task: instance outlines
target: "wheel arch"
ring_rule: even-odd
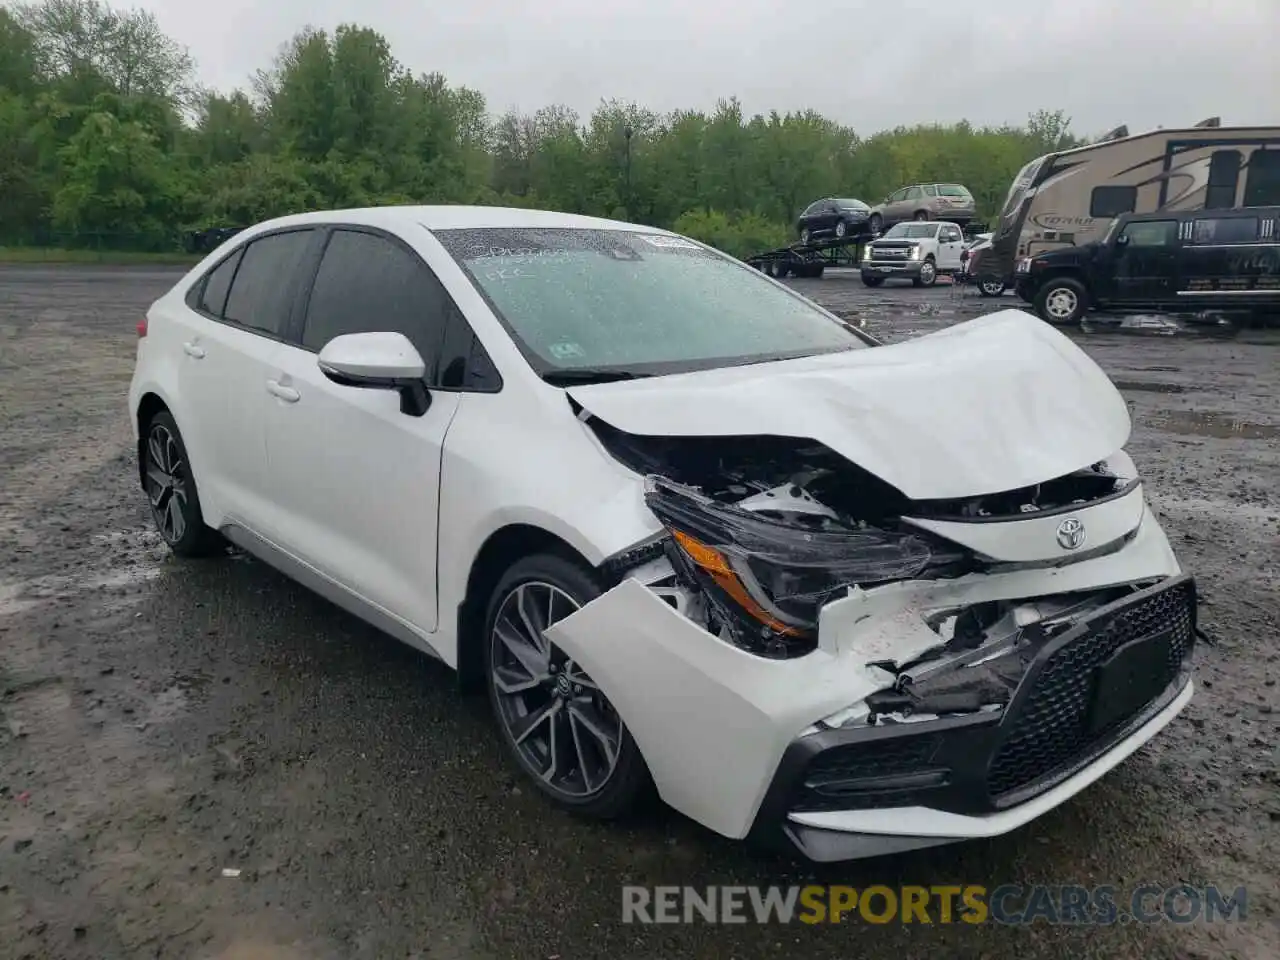
[[[489,596],[505,572],[518,560],[540,553],[551,553],[595,571],[597,567],[569,542],[541,526],[525,522],[506,524],[490,534],[473,557],[468,574],[464,594],[457,607],[457,654],[456,667],[459,686],[465,692],[471,693],[483,690],[484,678],[484,662],[482,629],[486,606]]]
[[[148,390],[140,396],[134,416],[137,433],[136,450],[139,485],[145,490],[146,486],[145,480],[146,476],[145,459],[146,427],[159,412],[167,412],[173,417],[173,412],[163,397],[153,390]]]

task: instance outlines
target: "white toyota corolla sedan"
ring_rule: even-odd
[[[656,228],[557,213],[489,208],[407,206],[304,214],[260,223],[225,242],[149,308],[140,336],[129,402],[138,442],[139,475],[161,535],[180,556],[216,552],[225,538],[387,632],[456,668],[466,688],[486,688],[510,757],[540,790],[566,808],[605,818],[622,814],[651,787],[670,805],[721,835],[779,843],[814,860],[839,860],[1001,834],[1034,819],[1098,779],[1168,724],[1190,699],[1197,594],[1147,505],[1140,475],[1124,449],[1131,428],[1126,404],[1102,371],[1070,340],[1026,313],[1008,309],[899,344],[882,345],[776,281],[696,242]]]

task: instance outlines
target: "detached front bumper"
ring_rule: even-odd
[[[1146,509],[1141,523],[1123,548],[1063,566],[973,574],[946,581],[909,581],[851,594],[823,608],[816,651],[787,661],[764,659],[714,637],[636,579],[628,579],[548,629],[546,636],[582,666],[609,696],[641,750],[662,798],[677,810],[724,836],[780,843],[818,861],[846,859],[1005,833],[1040,815],[1095,780],[1166,725],[1191,697],[1189,666],[1195,631],[1195,585],[1180,569],[1154,516]],[[892,686],[896,677],[885,664],[908,664],[943,643],[920,611],[974,603],[1089,591],[1137,581],[1157,584],[1084,615],[1038,650],[1006,708],[896,724],[828,726],[822,723]]]
[[[1093,783],[1163,729],[1192,698],[1191,660],[1195,639],[1195,585],[1191,577],[1181,574],[1092,613],[1039,652],[1006,710],[916,722],[822,730],[794,740],[781,761],[752,829],[757,840],[821,861],[844,860],[999,835],[1024,825]]]

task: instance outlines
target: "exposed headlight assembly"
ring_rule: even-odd
[[[963,554],[938,549],[919,534],[869,528],[814,529],[761,516],[705,496],[695,489],[654,476],[646,477],[645,499],[649,507],[671,533],[670,553],[673,564],[695,580],[715,607],[725,614],[725,624],[743,647],[772,655],[791,655],[811,649],[817,634],[818,612],[823,604],[849,587],[917,577],[940,563],[955,564]]]

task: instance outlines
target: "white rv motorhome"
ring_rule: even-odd
[[[1078,245],[1099,239],[1113,218],[1123,213],[1148,213],[1160,210],[1217,209],[1280,204],[1280,127],[1223,128],[1215,117],[1190,128],[1157,130],[1133,136],[1121,126],[1096,143],[1040,157],[1027,164],[1015,178],[994,231],[991,250],[993,273],[1008,278],[1018,258],[1061,247]]]

